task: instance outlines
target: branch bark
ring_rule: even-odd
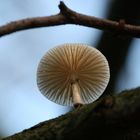
[[[80,25],[88,27],[97,28],[97,29],[106,30],[117,33],[117,34],[121,34],[125,35],[139,38],[140,36],[140,26],[131,25],[129,24],[125,24],[124,20],[121,19],[119,22],[110,20],[97,18],[93,16],[90,16],[78,13],[70,9],[62,2],[60,2],[59,9],[60,9],[60,13],[57,14],[52,16],[45,17],[41,17],[29,18],[16,21],[14,21],[5,25],[1,26],[0,27],[0,37],[19,31],[24,30],[40,27],[46,27],[59,25],[70,24]]]
[[[9,137],[2,139],[5,140],[60,140],[83,139],[91,139],[123,140],[136,140],[140,139],[140,120],[139,122],[140,114],[140,88],[136,88],[128,91],[125,91],[115,96],[111,96],[105,97],[99,100],[94,103],[87,105],[84,106],[79,109],[77,109],[59,117],[45,122],[43,122],[29,129],[25,130],[22,132]]]

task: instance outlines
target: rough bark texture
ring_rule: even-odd
[[[45,122],[43,122],[29,129],[25,130],[22,132],[9,137],[2,139],[5,140],[61,140],[84,139],[93,139],[98,140],[102,139],[109,140],[139,140],[140,138],[140,120],[139,122],[140,114],[140,88],[136,88],[131,90],[125,91],[115,96],[108,96],[101,99],[91,104],[87,105],[84,106],[80,108],[70,112],[55,119],[50,120]]]

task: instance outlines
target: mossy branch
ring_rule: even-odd
[[[13,33],[19,31],[36,28],[43,27],[55,26],[60,25],[71,24],[84,26],[88,27],[95,28],[103,30],[107,30],[121,35],[121,34],[134,37],[140,37],[140,26],[138,26],[126,24],[124,20],[122,19],[121,18],[119,22],[105,19],[98,18],[93,16],[90,16],[78,13],[70,9],[62,2],[60,2],[59,7],[60,11],[61,12],[55,15],[44,17],[40,17],[30,18],[14,21],[5,25],[1,26],[0,27],[0,37]]]
[[[24,131],[14,135],[3,139],[4,140],[61,140],[84,139],[93,139],[122,140],[136,140],[140,139],[140,120],[139,122],[140,114],[140,88],[136,88],[131,90],[125,91],[115,96],[110,96],[100,99],[94,103],[87,105],[86,105],[79,109],[77,109],[59,117],[45,122],[43,122],[29,129],[25,130]]]

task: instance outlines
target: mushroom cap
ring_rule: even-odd
[[[44,95],[50,100],[62,105],[68,105],[72,106],[73,105],[72,94],[72,83],[77,82],[79,86],[80,90],[80,95],[82,100],[84,104],[87,104],[92,102],[99,98],[100,96],[104,91],[109,81],[110,75],[109,66],[107,61],[105,57],[101,52],[94,48],[84,44],[63,44],[52,49],[45,54],[41,60],[38,67],[37,74],[37,84],[42,94]]]

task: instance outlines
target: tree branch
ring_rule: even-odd
[[[136,140],[140,139],[140,120],[139,122],[140,114],[140,88],[136,88],[138,89],[128,90],[130,91],[125,91],[115,96],[111,96],[105,97],[99,100],[94,103],[87,105],[86,105],[79,109],[77,109],[59,117],[45,122],[43,122],[29,129],[25,130],[22,132],[9,137],[2,139],[5,140],[56,140],[89,139],[93,139],[122,140]]]
[[[97,28],[97,29],[106,30],[114,32],[118,34],[123,34],[128,36],[137,37],[139,38],[140,36],[140,26],[136,26],[127,24],[122,20],[121,20],[118,22],[105,19],[95,18],[97,17],[91,16],[90,16],[78,13],[70,9],[62,2],[60,2],[59,9],[60,9],[60,13],[57,14],[52,16],[43,17],[29,18],[16,21],[12,22],[2,26],[0,26],[0,37],[19,31],[29,29],[40,27],[46,27],[59,25],[70,24],[80,25],[88,27]]]

